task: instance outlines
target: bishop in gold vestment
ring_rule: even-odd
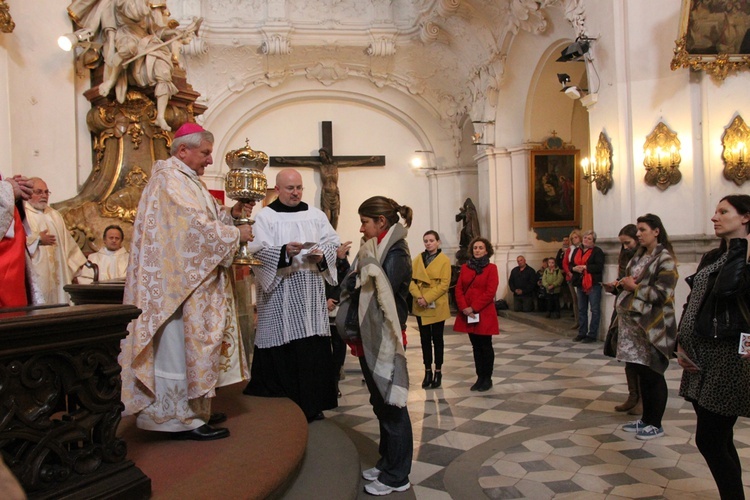
[[[173,433],[173,438],[202,440],[226,437],[229,430],[209,426],[210,402],[216,387],[248,379],[247,358],[242,350],[229,272],[239,242],[251,240],[250,226],[234,227],[231,211],[242,213],[241,202],[230,209],[219,205],[198,178],[211,162],[213,136],[195,124],[185,124],[175,135],[170,159],[154,163],[151,177],[141,197],[134,226],[130,261],[127,269],[124,303],[138,306],[144,312],[130,325],[129,334],[122,342],[120,360],[122,368],[122,398],[127,413],[138,414],[136,423],[139,428]]]

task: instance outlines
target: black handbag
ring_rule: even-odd
[[[606,335],[603,347],[603,354],[609,357],[616,358],[617,354],[617,346],[618,342],[619,330],[616,313],[614,313],[612,319]]]
[[[360,339],[360,333],[358,313],[358,306],[361,289],[357,288],[350,291],[346,285],[349,284],[352,288],[355,278],[354,273],[349,273],[342,283],[339,307],[335,320],[336,329],[340,337],[346,341]]]

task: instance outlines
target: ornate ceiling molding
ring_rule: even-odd
[[[341,65],[337,60],[328,60],[326,61],[321,61],[313,66],[306,69],[306,74],[308,79],[313,79],[318,81],[325,86],[329,86],[337,82],[348,78],[349,74],[349,69],[345,66]]]
[[[583,37],[587,36],[585,26],[585,10],[583,0],[563,0],[563,6],[565,13],[565,18],[569,21],[575,32],[577,37]]]
[[[537,0],[511,0],[508,21],[508,25],[510,30],[513,34],[517,34],[519,29],[532,33],[537,34],[544,32],[547,26],[547,22],[543,15],[542,6]]]
[[[378,88],[391,87],[419,98],[439,116],[441,126],[452,131],[457,149],[462,135],[457,124],[469,116],[476,121],[495,114],[498,93],[505,79],[507,55],[515,36],[522,30],[537,36],[548,28],[547,8],[561,9],[577,34],[583,33],[585,18],[583,0],[211,0],[170,0],[170,8],[181,20],[196,14],[205,18],[201,35],[195,47],[188,46],[184,53],[190,57],[191,81],[208,101],[227,92],[247,92],[259,86],[274,87],[292,78],[304,78],[328,87],[352,78],[363,78]]]

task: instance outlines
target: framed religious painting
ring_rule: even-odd
[[[694,70],[704,70],[720,81],[731,71],[750,68],[750,0],[717,1],[713,0],[682,0],[679,33],[671,66],[672,70],[682,67],[688,67]]]
[[[541,150],[530,150],[530,224],[532,228],[547,227],[580,227],[581,210],[579,201],[580,195],[580,183],[577,169],[579,150],[573,149]]]

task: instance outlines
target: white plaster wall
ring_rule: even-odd
[[[750,117],[750,97],[746,90],[750,81],[750,73],[746,72],[730,75],[720,84],[704,73],[691,73],[688,69],[669,70],[677,32],[681,1],[665,0],[657,4],[644,0],[626,2],[588,2],[587,16],[591,33],[614,33],[613,37],[603,36],[595,43],[592,53],[602,79],[598,102],[590,111],[592,146],[603,128],[611,135],[615,157],[615,187],[605,196],[594,192],[595,227],[602,237],[614,237],[621,226],[648,212],[658,213],[671,235],[699,235],[712,233],[709,219],[720,196],[733,192],[750,192],[748,184],[739,188],[722,177],[720,136],[737,112]],[[643,146],[646,137],[661,119],[678,134],[682,148],[682,181],[663,192],[644,183]]]
[[[408,240],[413,255],[423,250],[422,234],[430,228],[441,233],[444,249],[449,250],[457,247],[459,226],[454,217],[460,205],[455,195],[467,192],[459,178],[444,173],[451,149],[448,135],[436,123],[435,117],[413,99],[392,89],[373,92],[373,86],[365,82],[349,81],[327,88],[299,77],[276,89],[262,87],[237,94],[229,93],[215,101],[203,119],[204,125],[216,135],[214,166],[203,176],[210,187],[221,189],[223,174],[228,170],[222,159],[226,152],[244,145],[245,137],[249,138],[251,147],[264,151],[270,156],[315,156],[321,145],[321,121],[333,121],[333,147],[335,155],[386,155],[386,167],[349,167],[338,170],[342,209],[338,229],[342,239],[354,241],[353,251],[358,248],[360,223],[356,209],[362,201],[373,195],[386,195],[413,209],[414,217]],[[320,182],[317,172],[309,168],[300,168],[306,188],[303,200],[319,208]],[[409,164],[415,150],[427,150],[436,152],[432,161],[440,170],[428,178],[423,171],[414,171]],[[267,167],[266,172],[270,187],[274,185],[277,168]],[[448,201],[442,202],[442,196],[447,194]]]
[[[77,161],[76,138],[78,126],[76,122],[73,55],[60,50],[56,41],[59,36],[73,31],[66,13],[67,1],[55,0],[35,0],[10,4],[10,11],[16,26],[13,33],[0,35],[0,50],[4,53],[2,66],[6,71],[1,77],[8,92],[1,93],[6,102],[0,105],[1,123],[6,124],[1,134],[8,147],[4,149],[10,159],[13,173],[44,177],[53,193],[52,202],[74,197],[78,189],[76,170]]]

